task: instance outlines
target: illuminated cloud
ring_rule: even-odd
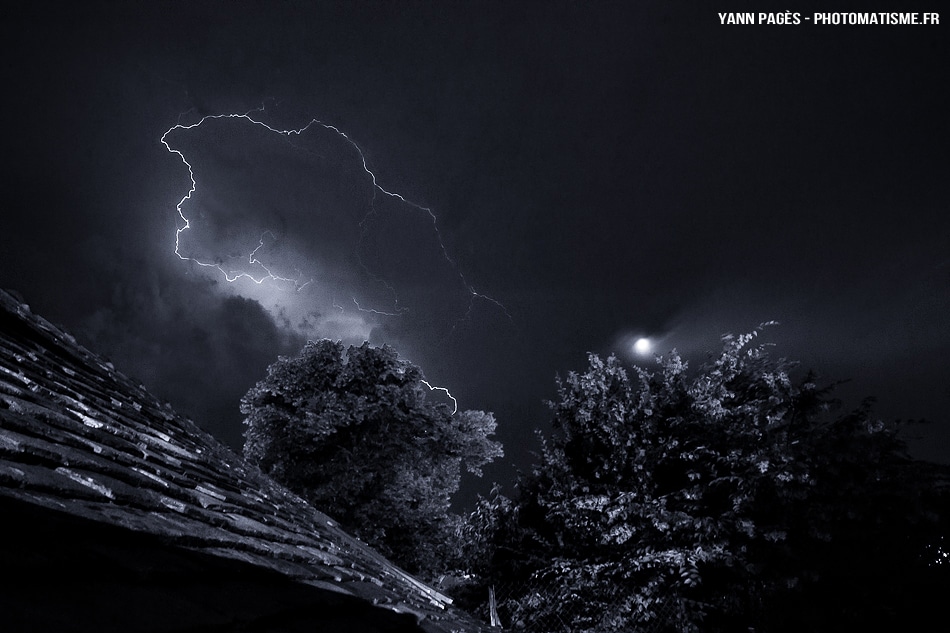
[[[365,340],[382,320],[396,318],[424,325],[428,334],[445,335],[453,326],[448,319],[434,325],[432,315],[455,311],[456,319],[466,317],[476,299],[485,301],[508,314],[501,303],[471,287],[445,247],[434,212],[382,187],[359,146],[339,128],[314,119],[297,129],[279,129],[264,122],[263,112],[206,116],[194,123],[173,125],[162,137],[162,143],[187,167],[190,186],[176,206],[179,221],[170,248],[200,274],[226,282],[224,292],[256,300],[285,325],[306,336]]]

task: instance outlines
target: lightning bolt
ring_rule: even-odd
[[[360,222],[361,234],[361,243],[367,232],[367,220],[376,214],[375,201],[378,194],[393,198],[429,216],[437,238],[442,257],[452,266],[462,285],[469,293],[469,304],[463,320],[469,317],[478,299],[492,304],[503,312],[508,319],[512,320],[511,314],[500,301],[477,290],[466,278],[444,244],[436,215],[432,209],[412,201],[397,192],[390,191],[381,186],[376,175],[369,167],[363,150],[354,140],[338,127],[315,118],[302,127],[294,129],[278,129],[251,115],[256,112],[263,113],[264,107],[242,113],[204,115],[198,122],[186,125],[180,121],[161,136],[161,142],[169,153],[176,154],[188,170],[190,182],[189,190],[175,206],[182,223],[176,228],[174,253],[182,260],[192,262],[202,267],[217,269],[229,283],[243,278],[261,284],[268,280],[292,283],[297,292],[314,280],[301,284],[299,279],[284,277],[273,272],[257,257],[257,253],[264,245],[264,237],[269,234],[274,237],[268,230],[262,235],[258,245],[248,256],[249,263],[263,270],[264,274],[257,276],[245,271],[227,271],[219,262],[205,261],[181,253],[181,235],[191,229],[191,223],[183,208],[198,189],[194,169],[182,151],[172,146],[168,140],[168,135],[178,130],[194,130],[210,120],[227,119],[241,120],[286,138],[299,137],[312,127],[317,126],[334,133],[348,143],[356,152],[363,170],[371,182],[373,194],[369,211]],[[390,282],[371,272],[356,252],[360,265],[370,278],[387,288],[393,298],[393,312],[364,308],[353,298],[358,311],[387,316],[398,316],[407,310],[400,306],[397,292]]]
[[[443,387],[434,386],[425,380],[421,380],[422,383],[432,391],[439,391],[444,392],[447,397],[452,400],[454,407],[452,415],[456,414],[458,410],[458,403],[455,397],[454,398],[447,388]]]
[[[184,208],[199,188],[194,169],[182,151],[171,145],[168,136],[176,131],[193,130],[212,120],[239,120],[285,138],[296,150],[309,151],[291,141],[316,126],[335,134],[355,150],[363,171],[370,179],[372,194],[369,210],[359,223],[361,246],[369,231],[369,220],[377,214],[375,203],[379,195],[395,199],[427,215],[431,222],[442,258],[452,267],[469,296],[468,308],[464,315],[456,324],[470,317],[476,302],[480,300],[491,304],[500,310],[509,320],[513,320],[507,308],[498,300],[477,290],[466,278],[445,246],[435,212],[429,207],[419,204],[383,187],[369,166],[362,148],[340,128],[315,118],[302,127],[294,129],[277,129],[252,114],[265,112],[263,107],[248,112],[202,116],[196,123],[185,124],[180,121],[162,134],[161,142],[169,153],[177,155],[189,172],[190,187],[174,207],[181,221],[176,227],[173,252],[181,260],[219,271],[229,283],[245,278],[259,285],[267,281],[291,283],[298,292],[313,282],[313,277],[302,284],[299,272],[296,278],[283,276],[273,271],[259,258],[259,253],[265,246],[266,237],[276,241],[276,236],[269,230],[262,233],[255,248],[247,255],[248,264],[264,272],[257,275],[241,270],[228,270],[220,262],[203,260],[182,253],[182,235],[193,228]],[[356,297],[350,297],[357,311],[392,317],[403,315],[409,309],[399,305],[399,298],[395,288],[385,279],[373,273],[364,263],[357,247],[356,258],[363,271],[375,282],[385,287],[392,296],[393,310],[385,311],[361,306]],[[433,385],[427,381],[420,380],[429,390],[443,392],[453,403],[453,416],[458,410],[458,401],[447,388]],[[333,298],[332,307],[344,312],[344,307]]]
[[[405,310],[397,308],[397,312],[387,312],[375,309],[369,308],[363,308],[355,297],[353,297],[352,300],[355,305],[357,310],[361,312],[370,313],[385,316],[401,316]],[[338,306],[342,311],[342,306]]]
[[[264,240],[265,236],[269,235],[274,238],[273,232],[266,231],[260,236],[258,246],[251,251],[248,256],[249,264],[259,266],[267,273],[257,278],[250,273],[243,271],[228,271],[220,263],[199,260],[182,254],[180,249],[181,245],[181,235],[192,228],[190,220],[185,215],[183,209],[184,204],[189,201],[197,190],[197,183],[192,166],[181,151],[172,147],[167,140],[167,135],[177,129],[182,129],[186,130],[196,128],[209,118],[222,118],[215,116],[202,118],[198,123],[186,126],[179,123],[165,132],[161,138],[162,143],[170,153],[177,154],[188,169],[190,184],[189,190],[176,206],[176,211],[184,224],[176,228],[174,254],[184,261],[189,261],[202,267],[218,269],[228,282],[234,282],[240,279],[247,279],[259,285],[268,280],[291,282],[295,284],[297,290],[310,283],[299,285],[297,280],[280,276],[274,273],[257,258],[257,252],[265,245]]]

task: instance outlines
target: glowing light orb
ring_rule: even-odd
[[[635,352],[640,355],[645,355],[649,353],[652,349],[652,345],[651,341],[647,338],[640,338],[634,343],[633,347]]]

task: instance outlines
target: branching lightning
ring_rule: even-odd
[[[248,264],[264,272],[258,275],[242,270],[228,270],[220,262],[204,260],[184,254],[181,249],[182,235],[193,227],[184,209],[199,188],[194,168],[183,152],[170,144],[168,136],[178,130],[186,131],[196,129],[209,120],[230,119],[240,120],[286,138],[299,137],[312,127],[319,126],[346,141],[356,152],[363,170],[370,180],[372,188],[372,196],[369,210],[360,222],[360,244],[366,238],[370,218],[376,215],[376,199],[379,194],[392,198],[428,215],[437,239],[442,258],[452,267],[462,285],[469,293],[469,304],[463,320],[469,317],[477,300],[482,300],[492,304],[503,312],[508,319],[512,318],[506,307],[498,300],[477,290],[468,281],[446,248],[438,224],[438,218],[432,209],[412,201],[397,192],[390,191],[381,186],[375,173],[370,169],[363,151],[360,146],[343,131],[336,126],[314,119],[298,129],[278,129],[251,115],[255,112],[263,113],[264,107],[241,114],[237,113],[204,116],[195,123],[186,125],[180,122],[167,130],[160,139],[169,153],[176,154],[188,170],[190,185],[188,191],[178,202],[175,207],[180,220],[175,232],[174,253],[180,260],[191,262],[201,267],[218,270],[229,283],[245,278],[259,285],[267,281],[291,283],[298,292],[314,281],[312,278],[301,284],[300,273],[296,278],[286,277],[276,273],[263,262],[258,255],[265,246],[265,238],[278,239],[270,230],[265,231],[259,236],[258,244],[248,255]],[[389,311],[363,307],[355,297],[351,297],[357,311],[390,317],[403,315],[408,309],[399,305],[399,298],[393,285],[383,278],[375,274],[366,266],[358,251],[356,255],[360,266],[371,279],[387,288],[392,296],[393,309]],[[446,387],[435,386],[422,379],[423,384],[431,391],[442,391],[453,403],[453,416],[458,410],[458,402]],[[333,298],[332,306],[344,313],[344,307]]]
[[[176,228],[174,253],[182,260],[192,262],[202,267],[217,269],[229,283],[246,278],[259,285],[268,280],[292,283],[298,291],[314,280],[301,284],[299,278],[293,279],[276,274],[257,258],[256,254],[264,245],[264,236],[272,233],[267,231],[261,236],[258,246],[248,255],[249,264],[259,266],[265,273],[259,277],[245,271],[228,271],[219,262],[205,261],[181,253],[181,235],[193,227],[183,208],[196,192],[198,187],[193,167],[182,151],[171,146],[167,136],[177,130],[194,130],[210,120],[225,119],[240,119],[278,135],[288,138],[300,136],[313,126],[319,126],[334,133],[348,143],[357,153],[363,170],[370,178],[373,194],[370,210],[360,223],[363,238],[365,237],[367,220],[376,213],[375,202],[377,193],[396,199],[409,206],[427,214],[431,220],[442,256],[452,267],[470,297],[469,304],[465,317],[469,316],[476,300],[480,299],[492,304],[502,311],[508,319],[512,318],[506,307],[498,300],[477,290],[468,281],[446,249],[438,224],[437,216],[432,209],[409,200],[399,193],[390,191],[381,186],[376,175],[368,166],[365,154],[359,145],[343,131],[335,126],[313,118],[301,128],[284,130],[275,128],[252,116],[252,112],[263,112],[263,107],[242,114],[238,113],[203,116],[198,122],[188,125],[179,123],[167,130],[161,137],[161,141],[169,153],[177,154],[188,170],[190,182],[189,190],[175,206],[182,223]],[[387,316],[399,316],[407,309],[400,306],[397,291],[388,281],[371,272],[357,255],[362,268],[372,279],[386,287],[393,297],[393,311],[384,311],[360,307],[358,301],[353,297],[357,310]]]
[[[383,316],[402,316],[405,310],[397,308],[397,312],[388,312],[370,308],[363,308],[355,297],[351,299],[355,305],[357,310],[361,312],[375,314]],[[343,310],[342,306],[339,306],[341,310]]]
[[[311,282],[300,285],[298,280],[292,279],[275,274],[257,258],[257,252],[265,246],[264,239],[268,234],[273,238],[274,234],[267,230],[260,236],[258,246],[251,251],[248,256],[249,264],[259,266],[267,273],[257,278],[250,273],[243,271],[228,271],[220,263],[205,261],[183,255],[180,250],[182,233],[192,228],[190,220],[185,215],[183,209],[184,204],[189,201],[197,190],[197,183],[192,166],[181,151],[171,147],[166,139],[167,135],[177,129],[182,129],[186,130],[196,128],[209,118],[232,118],[239,115],[219,115],[203,118],[196,124],[186,126],[178,123],[163,134],[161,141],[168,151],[178,155],[189,171],[190,187],[186,195],[176,204],[176,211],[184,224],[176,228],[174,253],[182,260],[192,262],[202,267],[218,269],[228,282],[234,282],[240,279],[247,279],[259,285],[268,280],[289,282],[294,284],[297,291]]]

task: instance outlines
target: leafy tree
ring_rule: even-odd
[[[341,343],[323,340],[308,343],[295,358],[282,357],[268,368],[268,375],[242,398],[241,410],[246,416],[244,454],[266,472],[339,521],[341,525],[415,573],[435,573],[455,547],[453,540],[457,518],[449,512],[451,496],[458,490],[462,464],[473,474],[481,475],[480,467],[503,454],[499,443],[489,439],[497,425],[491,413],[470,410],[454,414],[446,405],[429,402],[419,367],[400,359],[391,347],[344,347]]]
[[[756,333],[724,339],[724,351],[693,375],[675,352],[660,360],[656,373],[637,368],[631,376],[615,358],[590,357],[588,370],[559,382],[558,402],[552,403],[554,434],[543,438],[539,464],[519,483],[520,493],[514,502],[497,494],[482,502],[467,525],[474,569],[490,582],[519,581],[524,589],[504,606],[511,621],[554,631],[567,621],[572,631],[669,630],[682,631],[799,631],[877,629],[924,629],[948,586],[946,569],[932,564],[946,526],[946,469],[908,459],[895,427],[871,419],[868,402],[850,413],[835,416],[836,404],[810,374],[798,383],[790,378],[791,363],[770,358],[764,346],[752,344]]]

